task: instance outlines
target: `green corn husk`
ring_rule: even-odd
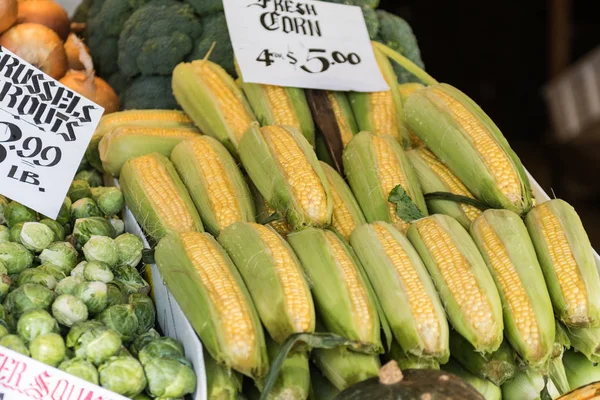
[[[184,141],[177,145],[172,152],[171,159],[181,178],[188,190],[200,214],[207,231],[217,237],[222,229],[234,222],[241,221],[254,222],[255,209],[251,194],[242,174],[233,158],[223,145],[213,138],[208,136],[202,136],[193,139]]]
[[[406,353],[425,358],[434,358],[443,363],[449,358],[448,339],[448,325],[442,305],[429,275],[417,253],[408,240],[389,224],[382,222],[367,224],[357,227],[351,236],[351,243],[368,276],[379,299],[383,312],[395,338]],[[432,311],[434,317],[426,321],[419,321],[423,308]],[[408,299],[411,293],[423,296],[419,302],[413,300],[413,306]],[[405,286],[411,283],[410,292]],[[407,270],[411,267],[415,270]]]
[[[255,222],[273,227],[282,237],[287,238],[287,235],[292,231],[284,216],[282,216],[271,207],[260,193],[250,179],[245,179],[249,188],[254,202],[255,210]]]
[[[169,157],[173,149],[177,144],[186,139],[192,138],[200,134],[198,130],[192,127],[159,127],[147,126],[125,125],[108,132],[104,136],[101,140],[98,146],[100,157],[104,171],[114,176],[118,176],[123,165],[127,160],[149,154],[154,153],[159,153],[167,157]]]
[[[473,240],[463,226],[454,219],[445,215],[437,214],[417,221],[409,228],[407,236],[419,254],[432,277],[448,315],[451,325],[476,348],[477,352],[490,353],[496,351],[503,341],[503,327],[502,304],[494,280]],[[486,321],[479,318],[482,312],[486,317]],[[462,277],[460,281],[454,278],[458,275]],[[447,256],[453,256],[451,260],[446,260]],[[467,295],[466,290],[472,290]]]
[[[204,362],[206,374],[207,388],[207,398],[213,400],[236,400],[242,389],[242,376],[234,371],[216,363],[216,362],[204,348]]]
[[[392,342],[389,354],[390,359],[395,361],[398,363],[398,367],[402,370],[409,369],[427,369],[440,370],[440,365],[437,359],[426,357],[421,357],[405,353],[397,342],[394,340]]]
[[[502,400],[502,392],[500,388],[487,380],[474,375],[465,369],[456,361],[451,358],[448,362],[442,366],[443,370],[456,375],[472,386],[487,400]]]
[[[593,363],[581,353],[573,351],[566,351],[563,356],[563,363],[570,388],[575,389],[586,385],[590,383],[600,381],[600,365]]]
[[[241,276],[225,251],[209,233],[186,232],[184,233],[171,233],[162,239],[156,248],[155,259],[162,278],[175,298],[208,352],[219,363],[254,379],[260,379],[267,374],[269,364],[264,335],[257,312]],[[228,323],[239,324],[240,320],[247,321],[232,332],[228,327]],[[241,339],[247,342],[240,343]]]
[[[330,188],[325,175],[314,152],[304,137],[295,129],[290,127],[276,126],[259,128],[257,124],[253,124],[240,141],[239,153],[244,167],[254,184],[265,199],[280,215],[285,217],[290,226],[295,230],[308,226],[326,226],[331,223],[333,204]],[[311,195],[317,198],[307,206],[302,201],[295,192],[298,188],[291,185],[304,178],[294,175],[302,171],[295,167],[286,170],[282,168],[281,154],[277,154],[275,146],[270,139],[272,133],[282,136],[287,135],[285,140],[289,141],[288,150],[292,152],[296,163],[308,163],[312,169],[320,185],[311,185]],[[317,206],[314,201],[324,201],[324,203]]]
[[[333,386],[323,375],[317,368],[311,365],[310,369],[311,389],[311,395],[309,396],[309,400],[333,400],[341,392]]]
[[[378,376],[381,365],[379,359],[376,355],[370,355],[354,352],[343,347],[339,347],[334,349],[314,349],[311,353],[311,358],[317,367],[321,372],[337,390],[341,391],[357,383],[373,377]]]
[[[458,89],[446,84],[437,84],[417,91],[408,96],[404,109],[409,129],[422,140],[425,144],[465,185],[476,197],[494,208],[505,208],[520,214],[529,210],[532,205],[530,184],[520,160],[495,124],[476,103]],[[515,177],[518,187],[504,193],[494,175],[492,166],[487,165],[481,152],[476,149],[475,144],[483,144],[482,137],[490,139],[499,154],[503,154],[501,165],[506,167]],[[466,111],[466,115],[462,115],[469,127],[467,131],[453,115],[453,107],[446,102],[445,97],[453,98],[452,104]],[[472,138],[473,132],[477,133],[475,126],[479,126],[483,132],[481,137]]]
[[[540,204],[527,214],[525,221],[537,253],[545,278],[556,314],[565,325],[575,327],[600,326],[600,279],[591,244],[579,217],[574,208],[564,201],[559,199],[555,199]],[[569,286],[568,290],[572,293],[571,285],[577,285],[578,293],[576,300],[567,298],[561,283],[561,276],[563,281],[567,279]],[[563,238],[568,244],[565,252],[561,246]],[[548,232],[553,232],[557,236],[547,237]],[[554,259],[562,265],[554,265]],[[558,277],[557,268],[563,275]],[[558,227],[554,227],[552,223],[558,223]]]
[[[344,167],[349,184],[368,222],[382,221],[392,223],[404,233],[409,224],[396,215],[396,209],[388,200],[390,193],[395,186],[404,183],[399,180],[389,187],[382,187],[383,178],[393,179],[390,171],[397,169],[407,182],[403,188],[422,213],[427,216],[427,209],[417,176],[405,153],[397,142],[391,136],[376,136],[367,132],[361,132],[352,139],[344,151],[343,156]],[[379,159],[377,151],[379,147],[387,153],[393,154],[393,158],[389,160]],[[383,165],[384,161],[391,164]]]
[[[381,325],[376,304],[369,281],[366,277],[358,260],[349,246],[333,232],[312,228],[307,228],[299,232],[291,233],[288,237],[288,241],[298,256],[311,284],[311,288],[319,315],[328,331],[353,340],[372,345],[377,353],[383,351],[380,335]]]
[[[450,336],[450,351],[453,357],[457,361],[466,369],[473,374],[483,379],[486,379],[498,386],[501,386],[506,381],[513,377],[516,369],[515,364],[515,359],[516,355],[506,341],[502,342],[499,348],[493,353],[485,355],[476,351],[474,347],[464,338],[455,331],[451,331]]]
[[[119,180],[126,203],[144,230],[156,243],[169,232],[200,231],[204,230],[201,219],[188,192],[171,162],[161,154],[155,153],[127,161],[123,166]],[[176,196],[186,208],[178,211],[186,214],[186,221],[181,220],[181,214],[177,215],[177,204],[158,195],[163,190],[174,190],[171,195]],[[153,167],[157,167],[163,173],[159,175],[166,178],[161,179],[151,172]]]
[[[600,328],[568,328],[568,335],[573,349],[585,355],[592,363],[600,363]]]
[[[552,358],[549,362],[548,367],[548,377],[552,382],[557,390],[560,394],[564,394],[570,391],[571,389],[566,372],[563,361],[563,356],[561,353],[561,356]]]
[[[353,137],[356,134],[360,131],[353,112],[352,106],[347,93],[338,91],[326,91],[325,93],[329,101],[329,103],[335,118],[335,122],[337,126],[343,146],[345,147]]]
[[[532,243],[524,223],[518,215],[508,210],[490,210],[486,211],[471,224],[470,232],[494,279],[502,300],[505,326],[504,334],[511,345],[528,365],[537,366],[544,365],[552,354],[555,340],[555,323],[551,301],[545,284],[535,285],[530,282],[544,282],[544,277]],[[522,318],[526,318],[531,323],[519,325]]]
[[[540,372],[532,368],[529,368],[517,371],[514,377],[501,385],[503,399],[535,400],[542,400],[542,391],[544,391],[546,384],[544,377]]]
[[[229,226],[222,231],[218,239],[220,243],[230,256],[244,280],[261,319],[270,335],[276,342],[281,343],[294,333],[305,332],[315,332],[315,314],[312,296],[299,261],[288,243],[270,227],[246,222],[238,222]]]
[[[554,343],[552,356],[553,358],[558,357],[562,355],[565,349],[571,349],[571,342],[567,331],[564,325],[557,320],[555,320],[555,343]]]

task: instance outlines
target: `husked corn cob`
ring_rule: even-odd
[[[476,197],[494,208],[505,208],[520,214],[531,208],[532,202],[529,183],[521,162],[509,145],[499,129],[477,104],[460,91],[446,84],[438,84],[417,91],[408,96],[405,106],[405,112],[409,129],[417,135],[425,144],[464,184]]]
[[[477,247],[468,233],[456,220],[448,216],[438,214],[415,221],[408,230],[408,238],[415,248],[429,271],[445,306],[451,325],[480,352],[489,353],[497,350],[503,339],[503,329],[502,306],[495,283]]]
[[[207,398],[213,400],[236,400],[242,389],[242,376],[236,372],[224,366],[217,363],[204,348],[203,352],[207,386]]]
[[[505,335],[512,346],[527,364],[534,366],[545,364],[552,354],[555,338],[555,322],[550,297],[544,282],[544,277],[536,256],[534,248],[524,223],[518,215],[508,210],[493,210],[489,209],[473,222],[470,231],[473,238],[485,260],[494,279],[503,303],[505,331]]]
[[[555,311],[561,321],[569,326],[577,327],[600,326],[600,280],[589,239],[577,213],[568,203],[559,199],[554,199],[543,203],[537,206],[526,216],[525,221],[537,253],[546,281]]]
[[[165,156],[155,153],[128,160],[121,169],[120,184],[126,203],[144,230],[153,240],[158,241],[170,232],[204,231],[203,225],[188,192],[172,164]]]
[[[116,128],[106,133],[101,140],[98,146],[98,150],[104,171],[114,176],[118,176],[123,165],[127,160],[153,153],[159,153],[167,157],[169,157],[174,147],[183,140],[199,136],[199,131],[192,126],[186,127],[159,127],[132,125],[125,125]]]
[[[172,83],[174,96],[181,107],[192,119],[202,132],[219,140],[233,154],[237,154],[237,148],[242,136],[256,118],[249,104],[243,94],[230,75],[221,67],[217,64],[207,60],[200,60],[189,63],[181,63],[173,71]]]
[[[240,156],[244,167],[255,186],[270,205],[283,216],[294,230],[306,226],[326,226],[331,223],[333,202],[329,184],[312,148],[303,136],[295,128],[280,126],[270,126],[259,128],[257,124],[253,124],[240,143]]]
[[[448,192],[457,195],[469,197],[474,199],[474,197],[459,179],[432,153],[427,149],[423,147],[411,150],[406,153],[415,170],[424,194],[439,192]],[[445,214],[451,216],[461,223],[465,229],[469,229],[471,222],[481,215],[481,211],[472,205],[466,204],[461,204],[448,200],[427,200],[427,206],[428,210],[433,213]]]
[[[128,110],[107,114],[102,117],[97,127],[87,148],[85,158],[95,169],[102,171],[102,163],[98,148],[100,142],[107,133],[119,127],[132,125],[146,127],[168,128],[173,127],[179,127],[192,128],[193,124],[191,120],[186,114],[181,111],[175,110]]]
[[[269,363],[263,331],[256,311],[242,279],[228,255],[209,233],[185,232],[183,233],[171,233],[161,240],[156,249],[155,257],[161,276],[199,336],[205,348],[216,361],[257,380],[266,375]]]
[[[381,324],[372,290],[359,262],[350,248],[338,235],[331,231],[312,228],[305,228],[304,230],[290,234],[287,239],[298,256],[312,286],[312,291],[320,318],[328,331],[352,340],[359,341],[365,344],[372,344],[376,352],[383,350],[380,337]]]
[[[397,185],[401,185],[423,214],[427,215],[427,210],[422,192],[415,172],[406,155],[398,143],[389,136],[377,136],[367,132],[361,132],[355,136],[345,149],[343,156],[344,168],[351,188],[368,222],[382,221],[391,223],[404,234],[408,228],[408,223],[396,215],[396,205],[388,201],[389,194]]]
[[[416,356],[434,358],[443,363],[448,359],[448,325],[441,302],[429,275],[417,253],[408,240],[391,225],[382,221],[357,227],[351,236],[351,243],[367,274],[379,299],[381,306],[395,338],[405,352]]]
[[[398,367],[402,370],[409,369],[429,369],[440,370],[440,365],[438,359],[417,356],[410,354],[405,353],[399,344],[393,339],[390,349],[389,354],[390,359],[395,361],[398,363]]]
[[[416,91],[424,88],[425,86],[420,83],[416,83],[407,83],[397,85],[402,98],[403,103],[407,101],[408,96]],[[424,147],[424,143],[407,127],[409,135],[412,148],[417,148]]]
[[[182,142],[173,149],[171,159],[180,176],[187,187],[208,231],[217,237],[220,231],[234,222],[241,221],[254,222],[254,206],[249,189],[234,159],[223,145],[211,137],[203,136]]]
[[[280,344],[292,334],[300,332],[314,332],[315,326],[315,313],[312,297],[300,263],[288,243],[271,228],[263,225],[245,222],[236,222],[223,230],[218,239],[233,260],[245,281],[261,319],[271,337]]]
[[[311,358],[317,367],[322,373],[333,385],[336,389],[341,391],[355,384],[376,376],[378,376],[381,365],[378,356],[354,352],[349,350],[344,347],[339,347],[334,349],[313,349],[311,353]]]

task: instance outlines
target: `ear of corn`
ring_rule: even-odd
[[[425,88],[424,84],[412,82],[410,83],[399,84],[398,87],[404,104],[407,100],[408,96],[418,90]],[[407,127],[410,138],[412,148],[420,148],[425,146],[424,143]]]
[[[570,327],[568,330],[568,334],[572,347],[577,351],[585,355],[592,363],[600,363],[600,328],[578,328]]]
[[[261,319],[271,337],[280,344],[292,334],[300,332],[314,332],[315,324],[315,313],[312,297],[300,263],[288,243],[271,228],[258,224],[239,222],[231,225],[223,230],[218,239],[233,260],[245,281]]]
[[[158,127],[134,125],[125,125],[114,129],[103,136],[98,146],[98,150],[104,171],[114,176],[118,176],[123,165],[128,159],[134,158],[153,153],[159,153],[167,157],[169,157],[174,147],[183,140],[199,136],[199,131],[192,127]]]
[[[552,354],[555,338],[555,322],[550,297],[544,281],[544,277],[537,259],[534,248],[524,223],[518,215],[508,210],[490,210],[484,212],[471,226],[471,234],[485,260],[494,279],[502,300],[504,313],[505,335],[512,346],[527,364],[537,366],[544,364]]]
[[[590,362],[583,354],[573,351],[569,351],[564,353],[564,365],[569,385],[572,389],[580,388],[591,383],[600,381],[600,364]],[[588,397],[581,393],[580,396],[566,397],[565,399],[573,400],[582,399],[593,399],[597,396],[599,389],[594,390],[596,391],[590,391]]]
[[[245,285],[235,266],[227,254],[209,233],[186,232],[184,233],[172,233],[161,240],[156,249],[155,258],[162,278],[182,309],[207,350],[216,361],[245,375],[257,379],[266,375],[269,365],[264,336],[260,321]]]
[[[380,339],[381,326],[376,306],[369,287],[369,283],[363,275],[359,263],[349,246],[333,232],[312,228],[307,228],[301,231],[290,234],[288,240],[298,256],[309,279],[319,315],[328,331],[350,339],[373,345],[376,351],[382,352],[383,348]]]
[[[255,222],[262,223],[275,214],[276,210],[268,204],[268,203],[260,193],[254,184],[248,178],[246,181],[253,197],[255,208]],[[292,231],[291,228],[285,219],[285,215],[279,215],[280,218],[267,223],[266,225],[270,226],[276,230],[278,234],[285,238]]]
[[[217,140],[207,136],[203,136],[182,142],[176,146],[172,153],[171,159],[180,176],[187,187],[208,231],[217,237],[222,229],[237,221],[245,221],[254,222],[255,211],[250,192],[242,174],[230,153]]]
[[[443,363],[448,359],[448,325],[442,305],[429,275],[417,253],[408,240],[389,224],[378,222],[357,227],[351,236],[351,243],[358,257],[361,261],[379,299],[381,306],[395,338],[405,352],[416,356],[434,358]]]
[[[186,114],[181,111],[173,110],[128,110],[107,114],[102,117],[97,127],[87,148],[85,158],[93,167],[99,171],[103,171],[102,163],[99,152],[98,146],[103,137],[109,132],[119,127],[127,125],[133,125],[142,127],[165,128],[181,127],[192,128],[193,124],[191,120]]]
[[[575,210],[567,203],[559,199],[548,201],[537,206],[527,215],[525,221],[535,247],[546,281],[555,311],[561,321],[567,325],[575,327],[598,326],[600,321],[600,280],[589,239]]]
[[[442,301],[445,305],[451,325],[480,352],[494,352],[503,340],[503,330],[502,305],[493,279],[477,247],[468,233],[457,221],[448,216],[437,214],[417,221],[408,229],[408,237],[422,259],[434,281]]]
[[[411,199],[426,216],[427,210],[425,202],[417,176],[405,153],[397,142],[389,136],[377,136],[367,132],[361,132],[355,136],[345,149],[343,156],[344,168],[351,188],[368,222],[382,221],[391,223],[402,232],[406,232],[409,224],[396,215],[396,205],[388,201],[389,194],[397,185],[401,185]]]
[[[158,241],[169,232],[204,231],[203,225],[190,196],[172,164],[166,157],[160,154],[155,153],[128,160],[123,166],[119,180],[126,203],[144,230],[153,240]]]
[[[345,92],[335,91],[327,91],[326,94],[335,117],[335,121],[339,129],[341,139],[344,147],[348,144],[355,134],[359,132],[359,129],[354,116],[350,102]]]
[[[296,129],[290,127],[274,126],[258,128],[257,124],[253,124],[240,143],[240,156],[245,169],[259,191],[269,204],[284,217],[293,229],[298,229],[305,226],[326,226],[331,223],[333,203],[329,185],[317,157],[307,141]]]
[[[236,154],[239,141],[250,125],[256,119],[249,104],[241,91],[231,76],[219,65],[207,60],[200,60],[189,63],[181,63],[174,69],[172,80],[173,93],[178,103],[205,135],[209,135],[220,141],[232,154]]]
[[[458,195],[475,198],[464,185],[436,156],[427,149],[423,147],[408,151],[407,154],[415,170],[424,194],[439,192],[447,192]],[[432,213],[445,214],[451,216],[461,223],[465,229],[469,229],[471,222],[477,218],[482,212],[475,207],[467,204],[460,204],[456,202],[447,200],[427,200],[427,209]]]
[[[451,358],[448,362],[442,366],[443,370],[456,375],[472,386],[482,395],[485,400],[502,400],[502,393],[500,388],[489,381],[481,378],[471,373],[465,369],[457,362]]]
[[[407,98],[405,109],[408,126],[425,144],[465,185],[477,198],[495,208],[505,208],[520,214],[532,207],[532,202],[529,183],[522,164],[498,128],[477,104],[460,91],[446,84],[439,84],[416,91]]]
[[[516,370],[514,377],[503,384],[501,388],[503,398],[506,399],[533,400],[542,400],[541,393],[546,386],[546,383],[543,374],[538,370],[531,368]]]
[[[311,384],[310,380],[309,361],[308,352],[304,350],[292,350],[288,355],[283,363],[276,381],[273,387],[266,397],[267,400],[305,400],[309,398]],[[280,348],[276,342],[267,337],[267,350],[271,362],[273,362]]]
[[[335,388],[319,370],[315,367],[311,365],[310,369],[311,387],[311,395],[310,399],[327,400],[333,400],[341,392]]]
[[[338,347],[333,349],[313,349],[311,353],[311,358],[317,367],[322,373],[336,389],[341,391],[359,382],[378,376],[381,365],[377,355],[370,355],[351,351],[343,347]]]
[[[432,358],[416,356],[411,354],[406,354],[399,344],[394,340],[391,345],[389,353],[390,358],[398,363],[398,367],[402,370],[411,369],[428,369],[439,370],[440,368],[439,360]]]
[[[242,389],[242,376],[236,372],[221,365],[216,362],[204,348],[203,355],[206,374],[207,390],[207,398],[213,400],[236,400]]]

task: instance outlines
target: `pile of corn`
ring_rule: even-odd
[[[173,92],[185,113],[172,111],[127,111],[104,117],[88,152],[88,160],[119,178],[126,202],[156,248],[155,258],[163,277],[201,339],[206,350],[209,398],[233,398],[242,388],[242,375],[247,376],[244,392],[262,390],[269,366],[280,345],[293,333],[328,331],[365,345],[370,351],[361,354],[344,348],[293,351],[286,360],[269,398],[307,399],[311,389],[318,399],[323,385],[331,385],[331,393],[378,374],[381,360],[396,359],[403,368],[443,368],[465,377],[489,399],[507,398],[528,377],[549,377],[550,393],[564,393],[571,388],[561,361],[564,350],[571,346],[595,363],[600,357],[600,282],[590,242],[574,209],[559,198],[535,206],[524,167],[494,123],[469,97],[447,84],[398,85],[388,58],[375,51],[390,90],[376,93],[326,93],[342,146],[343,177],[313,150],[319,139],[304,90],[234,81],[221,67],[207,60],[180,64],[173,73]],[[400,184],[423,218],[407,219],[387,197]],[[443,192],[477,201],[461,202],[429,194]],[[487,211],[475,207],[485,203]]]

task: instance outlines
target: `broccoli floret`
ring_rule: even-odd
[[[379,18],[380,25],[378,34],[376,40],[397,51],[420,67],[424,69],[424,64],[422,60],[420,50],[418,46],[417,40],[410,25],[403,19],[395,15],[382,10],[377,10],[376,12]],[[415,82],[420,82],[420,80],[396,63],[392,63],[400,83]]]
[[[186,3],[190,4],[199,15],[204,16],[204,15],[216,12],[223,11],[223,5],[222,0],[185,0]]]
[[[378,33],[380,25],[378,17],[376,11],[368,7],[364,6],[362,8],[364,18],[370,38],[375,39]]]
[[[121,100],[123,105],[123,109],[180,109],[172,93],[171,76],[140,76],[132,81],[130,85],[122,95]]]
[[[127,88],[129,83],[129,79],[121,74],[119,71],[118,71],[110,75],[107,79],[106,79],[110,86],[114,89],[117,94],[122,94]]]
[[[203,30],[203,34],[196,43],[193,51],[188,57],[188,61],[191,61],[205,58],[213,43],[217,43],[211,53],[208,59],[222,66],[231,76],[236,76],[234,64],[234,54],[227,27],[226,20],[224,13],[215,13],[204,17],[201,19]]]
[[[126,77],[132,77],[139,74],[148,75],[170,75],[177,64],[185,60],[187,55],[192,51],[194,44],[202,32],[201,23],[190,5],[171,0],[163,0],[159,1],[153,1],[135,11],[125,24],[119,40],[119,49],[118,64],[121,71]]]
[[[86,22],[90,14],[91,9],[93,8],[94,0],[83,0],[75,10],[71,19],[72,22]]]
[[[374,9],[378,7],[380,2],[380,0],[321,0],[328,2],[333,3],[350,5],[364,7],[368,7],[372,9]]]

